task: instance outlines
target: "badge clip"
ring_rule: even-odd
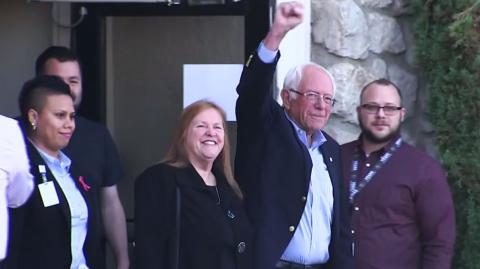
[[[38,165],[38,168],[39,172],[41,175],[43,183],[46,183],[47,182],[46,171],[45,165]]]

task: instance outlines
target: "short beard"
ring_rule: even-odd
[[[376,144],[382,144],[388,142],[392,139],[399,133],[400,124],[397,129],[394,130],[390,133],[384,137],[379,137],[365,127],[360,119],[359,120],[359,125],[361,129],[362,133],[362,137],[371,143]]]

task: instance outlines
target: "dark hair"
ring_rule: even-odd
[[[50,46],[39,55],[36,60],[35,65],[35,72],[37,76],[44,74],[44,69],[46,62],[50,59],[55,59],[61,62],[73,61],[78,62],[80,67],[79,60],[77,56],[73,51],[66,47],[60,46]]]
[[[28,118],[28,110],[33,109],[39,111],[43,108],[46,97],[52,95],[65,95],[69,96],[73,99],[70,90],[69,85],[65,83],[62,79],[56,76],[46,75],[40,75],[26,82],[23,86],[18,99],[19,108],[21,113],[20,122],[24,131],[28,134],[32,131]]]
[[[360,96],[360,105],[365,91],[368,87],[375,84],[385,86],[393,86],[396,90],[400,98],[400,106],[402,103],[402,95],[400,90],[398,86],[389,80],[384,78],[380,78],[369,83],[362,88]]]

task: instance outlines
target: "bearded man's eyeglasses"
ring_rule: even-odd
[[[400,106],[395,106],[391,105],[381,106],[374,104],[364,104],[360,106],[360,107],[369,114],[378,114],[381,108],[383,110],[384,114],[390,116],[394,115],[403,108]]]

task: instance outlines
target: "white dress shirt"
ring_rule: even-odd
[[[282,256],[281,260],[293,262],[306,265],[318,264],[322,264],[327,262],[329,258],[328,248],[330,243],[333,206],[333,188],[326,164],[325,164],[320,146],[327,141],[323,134],[319,131],[313,134],[311,145],[308,146],[306,132],[299,128],[293,120],[287,116],[295,129],[299,138],[307,149],[312,161],[312,165],[311,178],[305,207],[302,216],[293,236]]]
[[[23,136],[19,127],[17,121],[0,115],[0,260],[4,259],[6,255],[7,244],[8,240],[8,211],[7,207],[18,207],[25,203],[29,197],[33,189],[33,178],[29,171],[30,170],[29,161],[26,152],[26,147],[24,141]]]

